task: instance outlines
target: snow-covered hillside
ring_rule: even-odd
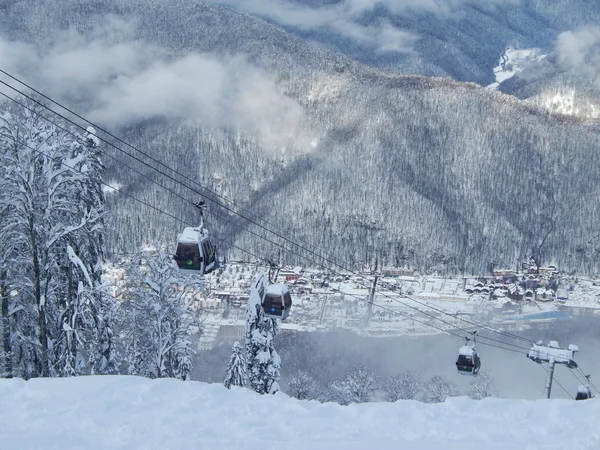
[[[344,449],[390,449],[409,448],[413,450],[440,449],[480,450],[519,449],[600,449],[600,434],[589,421],[600,415],[600,401],[549,400],[532,401],[491,399],[476,401],[464,397],[452,398],[441,404],[410,402],[354,404],[349,406],[296,400],[280,393],[274,396],[261,396],[247,389],[225,389],[222,385],[120,376],[97,376],[93,377],[21,380],[0,380],[0,441],[2,449],[103,449],[108,448],[135,449]]]
[[[496,89],[503,82],[521,72],[530,62],[538,62],[544,59],[547,55],[538,55],[540,49],[519,49],[508,47],[502,54],[499,60],[499,64],[494,68],[495,82],[487,86]]]
[[[537,106],[548,110],[553,113],[573,116],[590,119],[596,119],[600,118],[600,107],[584,92],[579,92],[574,89],[565,87],[566,88],[559,88],[549,89],[530,99],[531,103]]]

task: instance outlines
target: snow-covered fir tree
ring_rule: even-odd
[[[398,400],[417,400],[421,394],[422,386],[422,382],[419,376],[414,371],[407,371],[397,375],[392,375],[387,378],[384,384],[384,389],[388,401],[394,402]]]
[[[201,289],[202,281],[195,277],[181,274],[173,262],[171,253],[165,247],[157,246],[157,250],[133,259],[128,269],[130,281],[128,297],[122,306],[119,313],[125,350],[125,357],[128,373],[153,378],[173,377],[184,380],[188,378],[192,365],[191,331],[193,327],[199,324],[198,312],[192,310],[192,294]]]
[[[279,385],[281,361],[274,346],[274,339],[277,332],[278,326],[276,319],[265,318],[262,314],[262,310],[259,305],[256,309],[261,313],[256,314],[257,320],[254,327],[246,337],[246,343],[248,363],[248,372],[249,386],[255,391],[262,394],[275,394],[279,389]]]
[[[361,365],[350,370],[346,377],[342,380],[335,381],[329,384],[329,391],[330,393],[329,400],[334,401],[343,405],[347,405],[351,403],[363,403],[369,401],[376,387],[377,377],[373,371],[365,365]]]
[[[494,397],[498,396],[497,390],[494,385],[494,381],[489,371],[485,370],[479,372],[470,383],[471,389],[468,394],[472,399],[479,400],[489,397]]]
[[[459,396],[458,388],[455,383],[447,380],[440,376],[435,375],[429,381],[424,384],[423,389],[423,401],[426,403],[435,403],[444,402],[449,397]]]
[[[68,376],[94,370],[103,373],[112,373],[115,369],[110,319],[111,300],[101,291],[104,199],[101,193],[102,167],[96,147],[97,141],[91,130],[86,135],[80,135],[65,124],[58,126],[49,123],[39,115],[33,102],[25,102],[26,108],[7,104],[0,112],[0,161],[2,184],[0,191],[0,213],[3,217],[0,227],[0,245],[3,249],[0,272],[5,291],[17,294],[2,297],[2,324],[4,368],[9,374],[26,378],[38,376]],[[97,352],[104,354],[104,359],[96,357]],[[97,337],[101,329],[104,339]]]
[[[232,347],[232,351],[227,370],[224,385],[229,389],[233,386],[238,386],[242,387],[246,385],[248,381],[247,372],[247,363],[245,353],[245,349],[239,342],[235,342]]]
[[[246,322],[245,341],[248,370],[248,379],[250,388],[261,394],[275,394],[279,389],[281,360],[275,349],[274,339],[278,330],[277,320],[265,317],[261,304],[262,293],[257,290],[257,284],[266,289],[266,278],[264,274],[260,274],[252,289],[246,310]]]
[[[299,371],[290,381],[289,385],[288,394],[293,397],[303,400],[309,400],[316,399],[319,394],[319,386],[315,379],[307,373],[303,371]]]
[[[108,293],[101,285],[102,265],[105,238],[104,233],[104,214],[98,219],[98,225],[92,228],[86,228],[81,240],[86,239],[87,246],[79,244],[74,256],[80,255],[83,266],[77,265],[79,269],[87,271],[87,278],[92,282],[84,292],[86,299],[93,307],[90,311],[89,318],[93,324],[93,332],[87,341],[87,351],[91,374],[114,374],[118,372],[113,327],[116,311],[116,303]],[[100,142],[96,136],[96,132],[92,127],[88,127],[85,139],[77,143],[88,153],[84,168],[88,175],[79,194],[81,201],[91,207],[104,208],[105,202],[104,192],[99,181],[104,168],[98,149]],[[72,263],[75,259],[70,257]]]

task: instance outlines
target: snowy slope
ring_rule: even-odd
[[[502,54],[499,60],[499,64],[493,69],[495,78],[495,82],[489,85],[488,88],[498,88],[501,83],[523,71],[526,66],[532,62],[538,62],[544,59],[547,55],[538,55],[540,49],[516,49],[509,46]]]
[[[600,118],[600,106],[594,103],[593,97],[585,92],[579,92],[573,88],[563,87],[565,88],[551,88],[529,99],[531,103],[537,106],[548,110],[553,113],[573,116],[590,119],[596,119]]]
[[[578,402],[565,400],[531,401],[490,399],[475,401],[463,397],[449,399],[446,403],[430,405],[409,401],[343,406],[291,399],[283,394],[260,396],[246,389],[225,389],[222,385],[120,376],[62,379],[0,380],[0,446],[4,449],[102,449],[107,448],[192,449],[390,449],[409,448],[413,450],[440,449],[450,450],[509,449],[600,449],[600,433],[588,420],[600,416],[600,401]]]

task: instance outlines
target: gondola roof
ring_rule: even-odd
[[[459,348],[459,355],[466,356],[471,356],[476,353],[476,350],[472,347],[467,345],[463,345],[463,346]]]
[[[203,233],[201,228],[190,227],[186,227],[183,231],[178,238],[178,242],[184,244],[188,243],[190,244],[199,243],[203,236]]]

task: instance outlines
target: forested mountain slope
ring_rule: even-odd
[[[600,117],[600,90],[597,78],[600,47],[600,3],[583,0],[441,0],[437,1],[381,0],[366,2],[359,0],[210,0],[266,19],[301,37],[370,65],[400,73],[450,77],[462,81],[472,81],[484,85],[494,82],[494,72],[506,49],[530,49],[541,59],[537,62],[525,61],[521,71],[500,86],[503,91],[519,96],[553,112],[596,118]]]
[[[558,34],[600,22],[600,3],[583,0],[380,0],[366,2],[358,0],[208,0],[212,3],[223,4],[262,17],[304,38],[368,64],[402,73],[447,76],[463,81],[473,81],[485,85],[494,81],[492,70],[503,51],[510,46],[520,48],[538,47],[547,52],[553,51]]]
[[[599,213],[597,180],[600,164],[596,152],[597,122],[550,115],[507,95],[476,86],[442,79],[384,73],[313,45],[259,19],[218,6],[189,1],[179,2],[110,0],[81,2],[65,1],[14,2],[5,6],[0,18],[6,61],[28,78],[115,129],[129,141],[280,228],[285,236],[301,241],[316,252],[331,254],[348,265],[379,264],[409,265],[424,270],[484,272],[495,266],[512,266],[529,255],[567,270],[596,271],[599,263],[600,243],[596,225]],[[114,253],[132,250],[151,240],[173,241],[181,225],[124,197],[111,196],[113,235],[110,241]],[[186,220],[195,220],[190,206],[109,159],[108,181],[121,183],[126,191]],[[220,218],[210,217],[209,224],[215,235],[261,256],[276,258],[278,249]],[[78,56],[81,49],[86,50],[81,66],[107,78],[82,80],[69,73],[56,78],[56,59]],[[192,201],[199,196],[167,180],[161,181]],[[219,249],[230,256],[248,256],[222,242]],[[284,253],[284,262],[307,262],[289,251]],[[56,28],[71,29],[68,38],[56,39]],[[24,47],[17,61],[5,48]],[[241,221],[212,204],[211,212]],[[161,178],[148,168],[133,163],[152,179]],[[69,90],[60,80],[70,80]]]

